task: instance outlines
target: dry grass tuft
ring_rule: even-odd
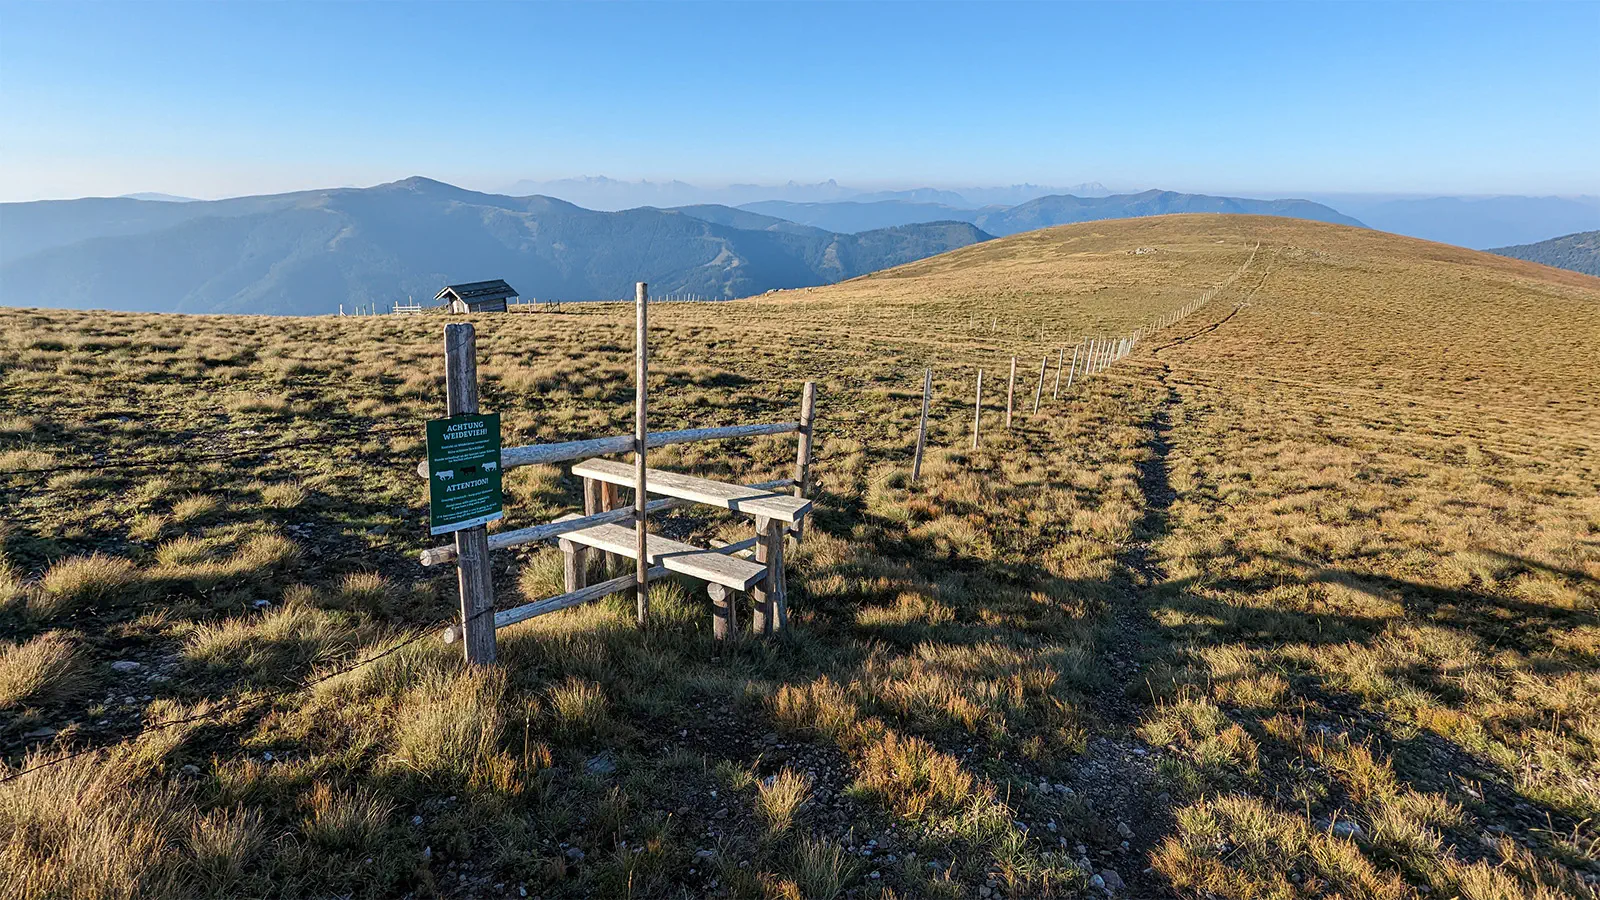
[[[906,737],[888,730],[880,737],[867,743],[861,755],[856,785],[861,789],[883,796],[891,808],[901,815],[915,819],[930,813],[957,814],[973,801],[989,794],[988,788],[979,788],[973,776],[962,768],[960,762],[917,737]]]
[[[198,879],[213,893],[225,894],[241,879],[247,867],[255,860],[267,838],[263,816],[257,811],[236,807],[229,809],[215,809],[195,818],[190,824],[187,844]]]
[[[839,845],[831,841],[806,837],[799,840],[794,845],[792,869],[798,894],[804,900],[833,900],[856,878],[861,868],[860,863],[848,856]]]
[[[420,772],[466,782],[490,778],[508,764],[499,747],[505,723],[504,698],[506,683],[504,670],[479,668],[468,671],[428,673],[406,693],[396,715],[396,760]]]
[[[308,493],[299,483],[290,481],[282,481],[264,487],[261,492],[262,502],[268,507],[278,509],[292,509],[298,507],[306,501]]]
[[[69,558],[52,565],[40,579],[37,591],[29,604],[29,611],[34,618],[48,620],[92,607],[134,604],[143,597],[143,577],[136,566],[128,560],[95,553],[90,555]]]
[[[776,774],[757,783],[759,808],[770,834],[786,833],[793,824],[797,813],[810,795],[810,779],[803,774],[786,767]]]
[[[74,641],[60,632],[49,632],[20,644],[0,644],[0,710],[31,703],[52,703],[65,701],[86,692],[91,685],[90,663]]]
[[[324,782],[318,782],[304,800],[309,812],[303,822],[302,831],[311,842],[328,849],[363,852],[375,849],[381,842],[387,830],[393,808],[391,802],[367,788],[344,791],[337,790]]]
[[[547,691],[548,704],[555,730],[569,740],[578,741],[603,736],[611,727],[609,706],[604,690],[596,683],[573,677]]]

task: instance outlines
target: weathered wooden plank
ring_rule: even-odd
[[[494,629],[500,629],[545,614],[602,598],[611,594],[627,590],[634,585],[635,573],[628,574],[589,586],[581,590],[567,593],[495,613],[493,617]],[[459,626],[450,626],[443,632],[443,641],[448,644],[460,639],[461,633]],[[650,579],[658,579],[667,575],[669,570],[663,567],[655,567],[648,571]]]
[[[490,619],[495,604],[486,528],[479,526],[455,532],[453,537],[458,563],[458,584],[460,596],[465,659],[470,664],[492,664],[496,658],[495,634]],[[447,416],[477,414],[479,407],[474,327],[468,323],[447,324],[444,331],[446,378]]]
[[[633,510],[630,506],[617,508],[590,516],[564,518],[555,522],[490,535],[488,542],[490,550],[506,549],[555,538],[574,531],[633,517]],[[455,548],[446,546],[421,551],[420,562],[425,566],[444,564],[456,560]],[[647,512],[654,513],[689,505],[690,501],[664,498],[651,501]],[[784,488],[791,485],[791,479],[778,479],[747,486],[759,490]]]
[[[649,483],[648,490],[655,493],[751,515],[774,518],[793,525],[812,509],[812,501],[782,494],[769,490],[719,482],[679,473],[650,469],[648,473]],[[590,460],[573,467],[573,474],[630,486],[634,476],[632,467],[623,463],[605,460]]]
[[[628,452],[633,449],[635,438],[632,434],[591,439],[502,448],[502,469],[530,465],[546,465]],[[648,449],[683,443],[784,434],[799,431],[799,422],[780,422],[654,432],[648,435]],[[419,476],[427,477],[425,459],[418,467]]]
[[[766,567],[711,549],[700,548],[657,534],[646,534],[647,565],[661,565],[671,571],[724,585],[735,590],[747,590],[767,576]],[[566,534],[564,540],[623,555],[630,559],[637,559],[637,531],[623,524],[606,524]]]

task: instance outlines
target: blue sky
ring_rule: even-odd
[[[1336,191],[1448,193],[1600,193],[1600,4],[936,4],[778,4],[518,5],[26,3],[0,5],[0,200],[159,191],[205,197],[385,181],[417,173],[487,190],[524,178],[600,175],[706,184],[825,180],[867,187],[1102,182],[1110,186],[1289,194]]]

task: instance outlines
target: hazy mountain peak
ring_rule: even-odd
[[[195,198],[156,192],[137,192],[128,194],[120,195],[119,199],[129,199],[146,201],[180,203],[200,202]]]

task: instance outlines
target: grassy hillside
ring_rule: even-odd
[[[1536,243],[1496,248],[1489,252],[1600,277],[1600,230],[1577,233],[1554,238]]]
[[[48,763],[70,748],[110,747],[0,785],[0,892],[8,896],[913,897],[1105,896],[1093,877],[1131,896],[1592,898],[1600,795],[1600,383],[1600,280],[1479,253],[1335,225],[1246,216],[1177,216],[1068,226],[987,243],[841,284],[735,303],[654,309],[653,428],[791,416],[804,379],[819,381],[818,515],[792,560],[793,643],[716,645],[703,592],[672,582],[654,589],[655,625],[641,632],[621,597],[502,630],[501,668],[472,672],[431,635],[454,610],[454,572],[422,569],[421,422],[443,408],[439,317],[282,319],[0,310],[0,505],[4,505],[0,733],[9,765]],[[478,318],[485,406],[503,413],[508,443],[626,432],[630,418],[631,309],[599,304],[571,312]],[[1088,332],[1120,332],[1221,285],[1215,300],[1114,367],[1002,429],[996,376],[1016,353],[1026,395],[1039,359]],[[733,479],[786,475],[791,441],[661,450],[655,463]],[[508,472],[509,529],[577,508],[579,485],[560,469]],[[501,606],[559,591],[560,557],[550,548],[495,557]],[[907,480],[923,366],[935,369],[932,451],[919,484]],[[733,520],[695,515],[663,525],[696,541],[745,536]],[[973,373],[986,368],[986,442],[968,450]],[[427,637],[346,675],[294,688],[419,635]]]

